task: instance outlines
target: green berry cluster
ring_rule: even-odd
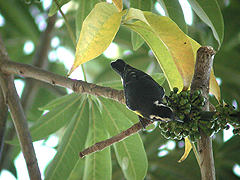
[[[201,95],[201,91],[198,90],[191,94],[190,91],[183,91],[179,93],[178,92],[178,88],[174,88],[170,93],[169,97],[166,97],[167,102],[168,106],[172,108],[175,114],[175,119],[179,120],[177,121],[171,121],[167,123],[163,122],[160,122],[159,126],[161,130],[161,133],[165,138],[170,139],[168,138],[180,140],[185,137],[189,136],[190,140],[195,141],[200,138],[199,128],[200,126],[199,122],[201,109],[204,105],[205,101],[204,97]]]
[[[220,124],[222,130],[224,126],[226,128],[224,129],[229,129],[231,127],[227,124],[231,124],[234,128],[233,133],[236,135],[240,135],[240,120],[239,122],[240,116],[239,118],[240,113],[235,110],[234,107],[227,104],[225,104],[221,103],[216,106],[216,113],[213,117],[214,120]]]
[[[205,104],[205,99],[202,95],[200,90],[195,91],[191,95],[190,91],[183,91],[179,93],[177,88],[174,88],[170,93],[169,97],[166,97],[166,101],[167,105],[173,109],[175,116],[176,121],[164,122],[160,122],[159,126],[161,130],[161,134],[168,139],[175,139],[179,140],[183,138],[188,136],[192,142],[200,139],[200,128],[206,135],[210,136],[224,129],[229,129],[228,123],[237,126],[235,127],[240,127],[238,118],[233,115],[234,110],[232,106],[227,105],[223,106],[221,105],[217,106],[215,112],[203,111],[202,112],[202,108]],[[240,134],[240,128],[237,128],[233,131],[237,134]]]

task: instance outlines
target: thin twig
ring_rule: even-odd
[[[208,98],[209,94],[209,80],[213,62],[213,58],[215,54],[215,51],[210,47],[200,47],[197,53],[197,57],[196,61],[194,74],[193,79],[191,85],[191,92],[193,92],[198,89],[201,90],[202,94],[205,98],[206,102],[202,110],[205,111],[209,111],[209,102]],[[200,168],[201,172],[202,180],[215,180],[215,171],[213,154],[212,147],[212,138],[208,136],[202,131],[200,131],[201,138],[198,142],[198,152],[200,159]]]
[[[80,158],[84,158],[86,155],[100,151],[113,144],[119,142],[132,135],[142,130],[142,124],[139,122],[127,129],[128,130],[123,131],[117,135],[103,141],[97,143],[85,149],[79,153]],[[149,126],[152,122],[149,121]]]
[[[54,0],[55,4],[56,4],[59,11],[64,19],[67,29],[68,33],[69,33],[70,37],[71,38],[75,48],[76,46],[76,39],[70,25],[69,24],[69,23],[65,15],[62,11],[60,6],[57,0]]]
[[[15,62],[9,61],[2,61],[0,65],[0,71],[4,72],[4,73],[21,75],[21,76],[33,78],[41,81],[49,83],[55,86],[59,86],[67,88],[73,90],[74,92],[81,93],[85,93],[97,96],[101,96],[115,100],[121,103],[125,103],[124,99],[124,95],[122,90],[116,90],[109,87],[100,86],[92,83],[88,83],[84,81],[79,80],[75,80],[47,71],[41,69],[30,65]]]

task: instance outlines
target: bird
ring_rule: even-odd
[[[144,129],[148,125],[149,121],[163,121],[168,122],[176,119],[173,111],[170,107],[163,103],[163,100],[165,96],[165,92],[164,88],[157,83],[152,77],[144,72],[133,67],[126,63],[122,59],[118,59],[115,61],[111,62],[111,66],[114,71],[120,75],[122,81],[124,92],[125,99],[127,108],[131,110],[137,114],[142,125]]]

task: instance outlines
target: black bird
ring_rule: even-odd
[[[121,77],[123,85],[125,98],[127,107],[131,110],[135,112],[139,117],[139,119],[144,128],[148,123],[145,119],[153,121],[170,121],[175,119],[174,114],[172,109],[166,105],[163,104],[163,99],[165,95],[165,92],[162,86],[161,86],[150,76],[142,71],[134,68],[127,64],[123,60],[119,59],[111,63],[111,66]]]

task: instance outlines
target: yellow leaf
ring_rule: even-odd
[[[127,21],[134,19],[140,20],[143,23],[137,22],[130,23],[126,25],[141,35],[153,51],[166,77],[171,88],[174,87],[188,89],[191,83],[194,71],[194,66],[196,58],[196,53],[200,46],[201,45],[186,35],[170,18],[163,16],[159,16],[151,12],[144,12],[138,9],[130,8],[124,20]],[[217,82],[212,69],[210,80],[210,92],[215,95],[215,96],[220,101],[220,89]],[[179,85],[180,81],[177,75],[180,75],[182,80],[183,85]],[[174,79],[173,74],[173,70],[175,71],[176,79]],[[169,61],[173,61],[174,65]],[[160,41],[162,42],[155,42]],[[166,48],[162,47],[165,46]],[[170,59],[169,54],[171,57]]]
[[[120,13],[122,11],[123,7],[122,0],[112,0],[112,1],[119,11]]]
[[[119,28],[121,21],[122,16],[124,15],[126,11],[118,12],[117,8],[112,4],[107,3],[103,2],[97,4],[86,18],[83,23],[79,39],[77,44],[75,58],[74,63],[68,75],[69,75],[80,65],[98,56],[107,49],[110,44],[114,38]]]
[[[178,26],[169,18],[165,16],[159,16],[154,14],[150,12],[144,12],[145,17],[150,25],[154,31],[160,38],[168,48],[170,52],[177,67],[178,71],[182,77],[183,81],[183,85],[187,90],[190,85],[192,79],[194,68],[194,56],[191,44],[188,37],[184,34]]]
[[[192,146],[189,139],[188,138],[187,136],[185,139],[185,151],[183,155],[179,161],[178,162],[180,163],[186,159],[192,148]]]
[[[168,49],[161,40],[151,29],[148,25],[143,22],[139,21],[137,21],[130,24],[126,24],[127,27],[136,32],[143,38],[148,45],[150,47],[159,63],[164,74],[169,84],[170,88],[177,87],[180,89],[183,87],[183,83],[182,78],[178,72],[178,70]]]
[[[143,11],[139,10],[141,9],[130,8],[124,19],[126,21],[132,20],[133,19],[137,19],[145,23],[150,26],[148,23],[148,22],[145,17]]]

